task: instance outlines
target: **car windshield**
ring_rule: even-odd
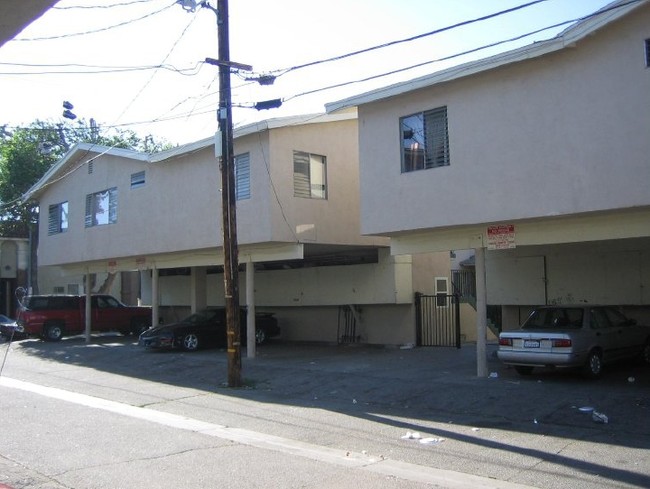
[[[524,329],[578,329],[582,327],[583,321],[583,308],[544,308],[533,311],[522,327]]]
[[[191,315],[183,320],[182,322],[187,323],[201,323],[210,321],[214,321],[217,317],[219,312],[218,310],[205,310]]]

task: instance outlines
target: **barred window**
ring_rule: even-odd
[[[65,232],[68,228],[68,202],[63,202],[51,205],[50,204],[48,211],[48,235],[52,235]]]
[[[402,173],[451,165],[450,163],[447,111],[447,107],[442,107],[407,116],[400,119],[400,125],[402,144],[402,154],[401,169]]]

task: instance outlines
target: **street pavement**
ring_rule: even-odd
[[[139,348],[132,337],[94,336],[88,345],[78,336],[54,344],[33,340],[0,344],[0,411],[3,422],[0,432],[0,487],[49,489],[122,488],[377,488],[544,488],[577,489],[650,487],[650,369],[631,363],[611,367],[599,381],[588,381],[575,372],[544,371],[522,378],[495,358],[496,345],[488,345],[488,378],[476,377],[476,345],[466,343],[460,348],[411,348],[271,342],[258,348],[256,358],[242,357],[244,388],[227,387],[227,358],[224,350],[206,350],[195,353],[146,351]],[[607,417],[596,420],[583,408],[591,408]]]

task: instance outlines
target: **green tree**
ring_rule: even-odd
[[[71,147],[78,143],[85,142],[106,146],[154,153],[171,147],[168,143],[156,142],[152,136],[141,137],[131,130],[114,130],[109,134],[103,132],[92,120],[88,123],[82,119],[72,123],[58,123],[35,121],[27,127],[7,130],[7,126],[0,126],[0,236],[18,238],[32,238],[32,274],[36,271],[36,257],[38,209],[34,202],[23,202],[22,197]]]

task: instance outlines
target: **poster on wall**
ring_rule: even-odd
[[[487,249],[490,250],[511,249],[516,247],[515,238],[515,227],[511,224],[507,224],[505,225],[501,225],[489,226],[487,229]]]

